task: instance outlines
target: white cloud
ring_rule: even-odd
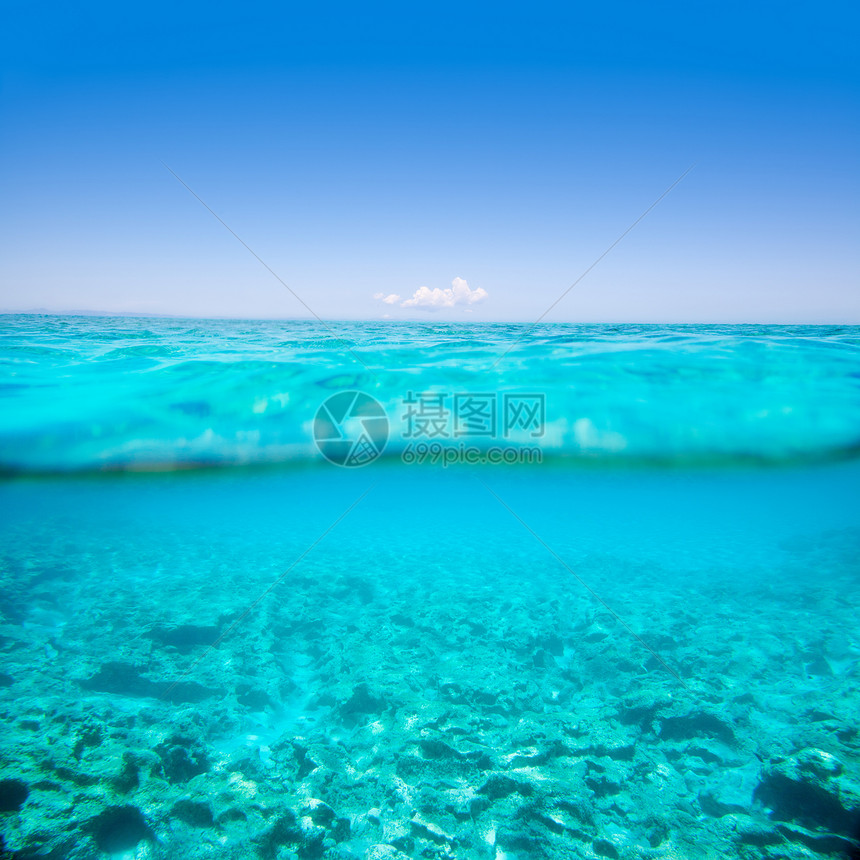
[[[397,294],[390,294],[386,296],[383,292],[379,292],[374,295],[374,299],[379,300],[386,304],[393,305],[400,301],[401,297]]]
[[[410,299],[401,302],[401,307],[419,308],[431,310],[453,307],[459,305],[471,305],[482,301],[488,297],[488,293],[482,288],[470,289],[467,283],[464,279],[458,277],[453,279],[451,288],[442,290],[438,288],[430,289],[425,286],[418,288]]]
[[[393,293],[388,295],[378,291],[373,298],[391,306],[397,304],[404,308],[417,308],[429,310],[435,310],[464,305],[468,306],[481,302],[487,298],[489,294],[482,288],[470,289],[465,279],[457,277],[453,279],[451,288],[446,289],[421,287],[414,292],[411,298],[401,301],[401,296]]]

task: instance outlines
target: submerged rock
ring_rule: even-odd
[[[203,625],[185,624],[172,627],[155,627],[145,635],[157,643],[174,648],[181,654],[187,654],[196,648],[211,647],[216,641],[220,632],[220,627],[213,625]]]
[[[87,829],[91,831],[95,844],[100,850],[109,854],[116,854],[133,850],[141,841],[152,841],[155,837],[139,808],[128,805],[108,807],[90,821]]]
[[[197,703],[216,695],[220,692],[192,681],[154,681],[144,676],[142,669],[132,664],[120,661],[108,661],[100,666],[99,670],[89,678],[79,682],[84,689],[133,697],[142,697],[161,698],[172,703]]]
[[[848,837],[856,836],[860,830],[860,783],[848,778],[840,761],[830,754],[819,749],[805,749],[786,759],[773,762],[764,771],[761,781],[755,790],[755,798],[766,810],[772,819],[784,822],[793,822],[812,830],[822,830]]]
[[[12,778],[8,778],[0,780],[0,812],[11,812],[20,810],[29,796],[29,789],[26,782],[20,779]]]

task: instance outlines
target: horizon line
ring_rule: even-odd
[[[829,320],[823,321],[704,320],[664,320],[660,321],[636,320],[541,320],[538,324],[530,319],[510,319],[494,320],[435,318],[429,315],[424,317],[351,317],[323,318],[324,322],[342,323],[357,322],[374,322],[391,324],[406,323],[453,323],[471,325],[506,325],[510,324],[542,326],[565,325],[673,325],[685,326],[694,325],[736,326],[747,325],[770,326],[837,326],[860,327],[860,321],[849,322]],[[140,311],[115,311],[82,309],[64,310],[54,310],[43,308],[22,310],[0,309],[0,316],[35,316],[162,319],[208,321],[287,322],[319,323],[318,319],[311,316],[303,317],[269,317],[230,315],[203,315]]]

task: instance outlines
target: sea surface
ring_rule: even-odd
[[[0,315],[0,858],[432,858],[625,858],[765,858],[795,860],[857,856],[860,806],[860,327],[702,326],[235,321]]]

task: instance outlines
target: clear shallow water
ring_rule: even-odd
[[[520,341],[527,327],[514,325],[336,323],[330,331],[315,323],[7,316],[2,318],[3,411],[0,415],[0,468],[16,472],[226,465],[320,460],[308,428],[323,398],[345,388],[365,391],[381,402],[393,426],[386,456],[398,457],[406,444],[403,402],[409,392],[464,393],[540,393],[545,397],[546,421],[540,444],[547,458],[653,462],[774,461],[855,456],[860,437],[860,327],[651,326],[540,325]]]
[[[490,375],[492,360],[520,331],[508,326],[337,326],[371,366],[394,365],[397,373],[358,371],[311,325],[6,318],[0,540],[3,751],[0,775],[0,833],[17,856],[98,857],[845,857],[860,808],[858,706],[860,539],[860,464],[852,456],[857,431],[857,329],[543,328]],[[495,383],[504,391],[546,390],[547,423],[567,422],[539,444],[552,455],[535,465],[434,468],[403,465],[395,433],[383,458],[359,470],[327,465],[311,442],[309,422],[321,400],[341,386],[369,390],[395,412],[403,388],[482,392]],[[158,464],[160,473],[98,474]],[[226,468],[163,470],[214,462]],[[278,468],[240,468],[274,458]]]

